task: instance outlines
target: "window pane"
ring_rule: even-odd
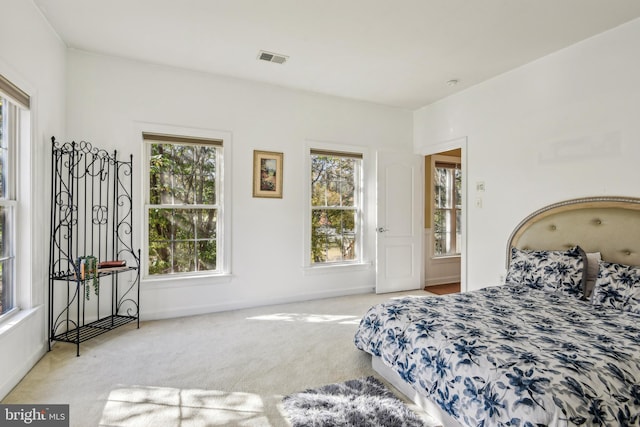
[[[0,315],[5,313],[14,308],[13,288],[12,286],[13,280],[12,276],[13,272],[13,260],[11,259],[0,262]]]
[[[8,171],[7,167],[8,165],[8,141],[6,129],[7,125],[7,115],[8,105],[7,101],[0,97],[0,198],[5,199],[7,198],[7,189],[6,191],[7,178],[6,174]]]
[[[360,159],[339,157],[340,156],[312,155],[311,181],[312,185],[312,206],[333,206],[338,207],[345,206],[350,207],[355,206],[355,194],[358,182],[356,175],[359,169]]]
[[[434,240],[434,255],[441,255],[448,254],[451,249],[450,245],[451,215],[451,210],[439,209],[434,212],[433,236]]]
[[[326,181],[322,180],[318,180],[320,181],[312,182],[312,206],[326,206]]]
[[[315,209],[312,212],[312,234],[311,257],[312,263],[325,262],[348,261],[357,259],[356,234],[356,210],[348,210]]]
[[[342,260],[356,260],[355,247],[356,242],[355,237],[355,233],[351,232],[346,232],[343,234],[342,245]]]
[[[10,235],[11,228],[6,209],[1,209],[2,215],[0,215],[0,240],[2,243],[3,251],[2,249],[4,259],[0,262],[0,315],[10,310],[14,307],[13,283],[13,271],[14,259],[10,253]]]
[[[455,169],[455,205],[457,209],[461,209],[462,203],[462,196],[461,198],[462,190],[462,171],[459,169]]]
[[[217,244],[216,240],[208,240],[206,241],[198,241],[198,250],[197,254],[198,256],[197,263],[198,261],[197,271],[216,270],[217,266]]]
[[[460,254],[462,246],[461,223],[461,210],[456,210],[456,227],[455,252]]]
[[[14,279],[13,277],[15,260],[13,250],[13,240],[15,233],[15,228],[13,212],[13,208],[6,206],[0,206],[0,316],[14,308]],[[0,97],[0,199],[9,199],[12,197],[8,190],[11,180],[15,178],[10,175],[11,171],[9,166],[10,150],[16,145],[10,140],[16,137],[15,132],[9,133],[9,127],[8,123],[10,119],[9,114],[10,104],[7,100]],[[14,120],[18,117],[14,114],[13,118]],[[14,122],[12,129],[16,127]]]
[[[148,231],[149,241],[149,274],[164,274],[195,271],[216,270],[217,209],[211,209],[151,208],[148,212],[149,218],[149,227]]]
[[[0,206],[0,258],[5,258],[13,256],[12,251],[11,233],[12,227],[12,207],[4,207]]]
[[[150,204],[216,204],[216,147],[167,144],[151,144],[150,171]]]
[[[434,177],[434,200],[436,208],[451,208],[451,169],[437,167],[439,168],[435,168]]]
[[[331,180],[333,181],[328,181],[327,192],[327,206],[341,206],[340,182],[335,180]]]
[[[194,271],[195,257],[195,242],[191,241],[187,242],[181,241],[172,242],[172,269],[171,273],[181,273]]]
[[[311,236],[311,263],[322,262],[326,260],[325,250],[327,243],[327,235],[329,232],[330,228],[326,226],[326,214],[321,210],[317,210],[313,209],[311,213],[312,218],[311,223],[312,223]]]
[[[340,190],[342,201],[342,206],[354,206],[355,202],[355,186],[353,180],[348,181],[342,181],[341,184]]]

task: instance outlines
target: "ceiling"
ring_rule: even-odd
[[[640,16],[640,1],[635,0],[96,0],[33,0],[69,48],[118,56],[193,70],[245,79],[413,110],[636,18]],[[257,60],[260,49],[289,56],[284,65]],[[446,83],[458,79],[457,86]]]

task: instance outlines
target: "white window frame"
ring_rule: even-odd
[[[372,262],[367,261],[368,248],[366,247],[367,241],[365,234],[366,226],[369,216],[367,211],[372,208],[369,206],[366,186],[369,166],[368,157],[368,151],[366,147],[353,145],[346,145],[316,141],[307,141],[304,152],[305,177],[304,192],[304,230],[303,267],[307,273],[314,272],[322,272],[332,269],[356,268],[354,269],[368,268]],[[343,261],[318,263],[311,263],[311,236],[312,230],[311,217],[312,205],[311,176],[311,155],[313,150],[332,152],[337,155],[341,153],[354,154],[361,156],[359,191],[359,205],[357,211],[356,244],[356,259]]]
[[[463,207],[457,209],[455,205],[455,195],[453,195],[454,201],[453,207],[451,208],[453,223],[450,238],[456,251],[443,254],[436,254],[435,249],[435,245],[436,241],[435,236],[435,218],[432,218],[432,241],[431,241],[433,257],[435,259],[440,259],[456,257],[460,257],[462,249],[462,243],[457,242],[455,230],[456,228],[456,212],[459,210],[463,211]],[[440,163],[456,164],[461,171],[461,158],[452,156],[438,155],[431,155],[431,170],[433,175],[435,175],[437,164]],[[435,217],[436,210],[438,209],[435,204],[435,178],[431,177],[431,195],[430,199],[432,216]],[[455,182],[452,186],[455,187]]]
[[[0,92],[0,97],[6,100],[8,117],[3,118],[3,133],[7,138],[7,148],[8,152],[6,170],[6,179],[9,184],[7,188],[7,197],[0,200],[0,205],[12,210],[10,229],[11,233],[9,245],[10,252],[8,258],[13,260],[11,281],[12,293],[12,309],[0,315],[0,324],[22,310],[31,309],[33,304],[32,297],[31,266],[31,239],[32,233],[30,227],[31,212],[29,208],[31,198],[19,196],[31,194],[31,172],[30,168],[31,152],[31,116],[30,107],[31,101],[30,96],[4,77],[0,75]]]
[[[189,128],[155,124],[141,123],[136,128],[136,137],[141,141],[143,165],[142,188],[143,199],[142,220],[143,227],[142,276],[143,282],[167,282],[172,284],[178,281],[207,278],[209,283],[217,283],[215,279],[220,278],[227,280],[231,273],[231,220],[231,183],[229,167],[231,163],[231,132]],[[222,141],[222,146],[218,147],[217,186],[217,269],[208,271],[149,275],[148,256],[149,258],[148,210],[151,206],[149,202],[150,193],[149,184],[150,169],[149,164],[151,148],[151,144],[143,140],[142,133],[149,133],[178,136],[197,139],[217,140]],[[197,204],[189,207],[198,208]]]
[[[11,265],[10,287],[11,289],[11,309],[0,315],[0,322],[19,310],[17,300],[17,282],[16,278],[17,272],[16,252],[17,220],[16,177],[17,179],[16,166],[16,154],[19,137],[19,110],[16,105],[0,93],[0,97],[4,99],[5,114],[2,123],[2,134],[6,142],[7,158],[7,163],[5,166],[5,179],[7,184],[6,193],[7,198],[0,198],[0,206],[11,211],[7,217],[10,223],[5,232],[9,232],[7,237],[7,256],[0,255],[0,261],[10,261]],[[3,287],[7,285],[3,282]]]

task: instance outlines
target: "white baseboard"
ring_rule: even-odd
[[[37,363],[47,351],[47,342],[44,336],[45,329],[44,320],[44,306],[40,306],[30,309],[22,310],[4,322],[0,331],[0,358],[6,363],[0,374],[0,399],[4,398]]]
[[[141,315],[141,321],[173,318],[197,315],[256,307],[290,303],[320,299],[352,295],[370,293],[375,292],[375,287],[366,287],[361,287],[313,292],[288,296],[284,296],[250,300],[232,301],[219,304],[202,305],[174,308],[166,310],[145,311],[143,305]]]
[[[7,396],[9,393],[35,365],[44,355],[47,351],[47,345],[45,343],[39,348],[28,358],[21,363],[20,366],[17,366],[12,369],[12,375],[6,379],[4,383],[0,387],[0,400]]]
[[[461,279],[461,278],[460,274],[456,276],[440,277],[428,279],[425,282],[425,286],[431,286],[445,284],[456,283],[460,283]]]

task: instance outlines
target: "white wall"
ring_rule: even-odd
[[[48,181],[48,155],[51,151],[49,139],[51,134],[62,135],[64,128],[65,96],[65,47],[42,17],[31,1],[19,0],[0,0],[0,8],[3,18],[0,28],[0,73],[31,95],[32,147],[19,147],[24,161],[18,186],[21,194],[18,207],[18,214],[21,220],[17,251],[20,263],[18,281],[19,292],[17,297],[21,312],[0,325],[0,398],[6,395],[28,371],[46,350],[46,303],[48,245],[47,232],[49,204]]]
[[[640,196],[640,169],[638,163],[640,152],[640,87],[637,78],[640,71],[640,19],[627,24],[555,53],[414,112],[414,148],[419,153],[430,152],[429,147],[460,137],[468,137],[467,164],[467,289],[473,289],[497,282],[504,269],[506,242],[513,228],[529,213],[541,207],[564,199],[597,195],[611,195]],[[476,193],[475,186],[476,181],[485,181],[485,193]],[[482,197],[482,209],[474,205],[477,197]]]
[[[304,148],[308,140],[331,142],[369,147],[372,158],[376,148],[412,150],[412,112],[260,84],[77,51],[68,51],[67,132],[69,139],[86,140],[98,146],[133,154],[137,172],[142,170],[142,144],[135,131],[141,122],[230,132],[232,142],[232,278],[219,284],[209,280],[174,281],[170,284],[142,281],[141,312],[144,319],[184,315],[256,305],[371,291],[374,284],[373,265],[355,270],[345,269],[323,274],[305,272],[303,268],[303,219],[306,214],[304,197]],[[284,152],[284,199],[252,198],[252,158],[254,149]],[[142,245],[142,177],[139,172],[134,178],[137,205],[134,239]],[[374,221],[367,223],[366,236],[368,259],[373,260]],[[373,197],[373,180],[368,175],[369,197]]]

